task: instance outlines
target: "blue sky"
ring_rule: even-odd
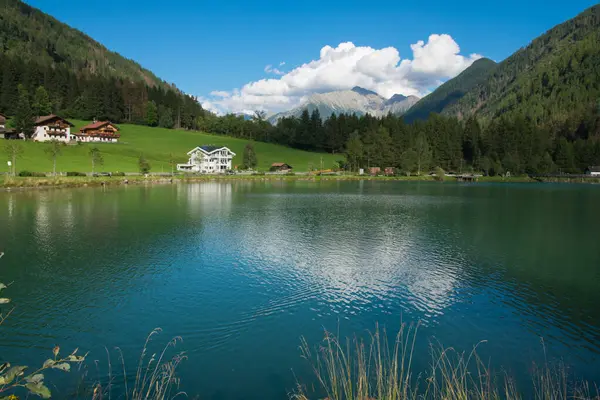
[[[596,3],[590,0],[506,0],[502,1],[211,1],[171,0],[170,2],[144,0],[29,0],[28,3],[89,35],[111,49],[138,62],[188,93],[201,96],[219,108],[238,111],[245,107],[271,109],[290,107],[315,90],[344,89],[343,83],[330,79],[335,70],[330,68],[326,76],[320,72],[326,60],[314,66],[314,71],[299,71],[300,81],[265,72],[265,65],[272,65],[286,73],[303,64],[320,59],[320,51],[326,44],[335,49],[340,43],[352,42],[357,50],[344,46],[329,54],[334,59],[354,54],[352,62],[359,62],[356,53],[368,56],[371,61],[361,76],[350,75],[347,65],[340,75],[348,84],[363,83],[384,95],[391,95],[393,91],[422,95],[473,62],[470,55],[474,53],[500,61],[532,39]],[[421,61],[441,64],[429,70],[427,66],[416,67],[417,62],[410,47],[422,39],[426,45],[431,34],[447,34],[451,39],[438,40],[437,48],[461,47],[454,60],[452,54],[439,54],[446,61],[434,60],[432,54]],[[389,70],[398,54],[401,60],[415,58],[412,68],[406,65],[404,69]],[[244,87],[263,78],[272,80]],[[398,53],[380,50],[393,47]],[[211,95],[215,91],[228,92]]]

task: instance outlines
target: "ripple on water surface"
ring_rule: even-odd
[[[74,343],[81,348],[122,347],[134,360],[146,334],[159,325],[170,336],[181,335],[191,360],[182,370],[183,381],[191,377],[189,391],[212,394],[230,390],[227,379],[252,387],[270,376],[288,376],[289,369],[302,365],[297,350],[301,334],[317,342],[324,327],[346,335],[374,328],[376,321],[396,328],[401,320],[421,323],[423,335],[464,350],[483,340],[488,340],[486,351],[501,366],[526,371],[523,354],[533,354],[542,336],[553,355],[567,358],[589,378],[598,378],[589,367],[600,372],[600,296],[600,256],[592,238],[600,221],[598,215],[580,204],[600,204],[600,190],[537,190],[529,187],[425,185],[361,182],[322,184],[300,182],[293,184],[243,183],[213,183],[152,188],[135,188],[27,194],[0,194],[0,220],[8,222],[0,234],[0,244],[11,250],[3,260],[6,280],[16,282],[11,294],[18,306],[0,345],[7,356],[18,355],[34,358],[55,344]],[[206,371],[200,378],[193,373],[198,370]]]

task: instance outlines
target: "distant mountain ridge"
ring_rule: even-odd
[[[356,86],[350,90],[335,91],[324,93],[317,93],[310,96],[306,102],[299,106],[291,110],[273,115],[268,119],[272,123],[276,123],[280,118],[293,116],[299,117],[306,108],[311,114],[314,110],[318,110],[323,120],[334,114],[355,114],[359,116],[370,114],[374,116],[383,116],[389,113],[396,115],[402,115],[420,99],[415,96],[405,96],[400,94],[396,94],[389,99],[383,97],[373,91]]]

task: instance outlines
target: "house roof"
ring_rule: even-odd
[[[8,119],[8,117],[2,113],[0,113],[0,117],[6,119]]]
[[[209,153],[210,153],[218,149],[221,149],[222,147],[211,145],[205,145],[203,146],[199,146],[201,149]]]
[[[600,166],[590,166],[589,165],[588,170],[591,172],[600,172]]]
[[[199,146],[193,149],[187,153],[189,155],[196,151],[196,150],[200,150],[206,154],[210,154],[218,150],[224,150],[222,149],[229,151],[234,157],[236,154],[228,148],[224,146],[204,145],[203,146]]]
[[[75,126],[72,123],[63,118],[53,114],[50,114],[50,115],[38,117],[35,122],[35,125],[41,125],[47,122],[49,122],[55,119],[57,119],[61,120],[65,122],[71,126]]]
[[[291,168],[291,165],[290,165],[286,163],[276,162],[278,163],[274,163],[270,166],[275,167],[282,167],[286,166]]]
[[[118,127],[113,124],[109,121],[97,121],[83,127],[80,129],[81,131],[94,129],[98,129],[109,124],[110,124],[117,130],[119,130]]]

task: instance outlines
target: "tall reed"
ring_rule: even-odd
[[[153,353],[148,359],[150,343],[154,337],[160,333],[162,329],[158,328],[150,333],[145,342],[140,356],[132,385],[129,387],[129,379],[122,351],[117,348],[121,365],[124,393],[119,393],[119,398],[125,398],[129,400],[137,400],[148,399],[157,400],[170,399],[187,395],[179,389],[180,381],[176,374],[176,370],[187,357],[184,352],[177,352],[169,357],[170,351],[175,348],[178,343],[182,341],[181,337],[176,337],[169,341],[159,353]],[[94,386],[92,400],[112,399],[112,388],[115,378],[112,372],[112,366],[109,353],[108,358],[108,383],[104,386],[98,382]]]
[[[403,324],[391,343],[386,332],[377,326],[374,332],[369,334],[366,341],[356,336],[343,341],[326,331],[322,343],[313,348],[302,338],[300,347],[302,357],[309,362],[319,387],[309,392],[306,385],[298,383],[296,391],[291,397],[295,400],[324,399],[331,400],[395,400],[422,399],[465,400],[469,399],[492,400],[500,399],[517,400],[528,398],[539,400],[593,399],[600,400],[600,393],[597,386],[570,379],[567,368],[561,363],[553,365],[548,362],[541,366],[533,366],[531,384],[526,396],[519,391],[513,379],[507,373],[497,374],[479,357],[477,350],[483,341],[468,352],[459,352],[452,348],[445,348],[439,344],[430,345],[431,363],[428,369],[415,375],[413,368],[413,359],[419,327]]]

